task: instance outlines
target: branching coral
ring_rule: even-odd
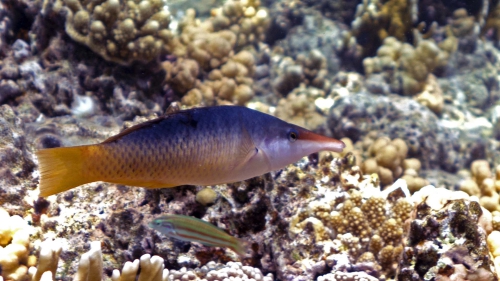
[[[166,3],[161,0],[125,1],[112,0],[98,1],[94,2],[90,1],[66,0],[63,4],[67,11],[66,26],[66,33],[74,40],[87,46],[107,60],[126,65],[135,61],[148,62],[157,58],[167,47],[172,35],[168,28],[171,16],[165,8]]]
[[[148,280],[155,281],[168,280],[168,270],[164,268],[163,259],[157,256],[146,255],[141,256],[140,260],[125,263],[121,273],[116,269],[113,271],[111,279],[115,281],[129,281],[136,280],[137,275],[139,280]],[[29,269],[33,281],[46,281],[55,280],[55,273],[61,250],[60,244],[55,241],[46,241],[41,245],[40,256],[40,260],[37,268],[33,267]],[[86,281],[97,281],[102,280],[103,268],[103,264],[101,248],[101,242],[95,241],[91,243],[91,249],[86,253],[82,255],[78,268],[73,280]],[[138,275],[139,267],[141,270]]]
[[[300,249],[310,242],[304,232],[313,234],[313,242],[323,249],[319,254],[326,258],[328,264],[330,260],[338,260],[340,256],[345,256],[354,267],[365,265],[378,274],[376,277],[382,278],[394,275],[398,256],[402,249],[403,223],[408,217],[408,213],[412,208],[412,204],[404,198],[394,202],[387,200],[387,195],[373,186],[372,178],[366,177],[363,180],[359,179],[358,188],[350,189],[346,197],[333,200],[327,195],[324,199],[310,202],[307,207],[299,211],[290,223],[290,230],[289,234],[296,242]],[[334,270],[343,270],[342,265],[332,265]],[[305,257],[312,256],[315,251],[309,251],[310,255],[302,252]],[[354,184],[355,179],[347,180]]]
[[[317,98],[325,96],[325,92],[319,89],[312,87],[304,87],[295,88],[286,98],[281,98],[276,109],[275,115],[280,118],[297,125],[313,130],[317,129],[320,125],[324,124],[327,117],[319,113],[314,102]]]
[[[42,280],[45,281],[50,280],[54,280],[56,272],[60,254],[62,249],[61,245],[58,240],[54,241],[50,239],[46,239],[41,245],[40,253],[37,267],[30,267],[29,274],[33,281],[38,281]]]
[[[252,0],[245,0],[243,1],[229,1],[224,4],[224,6],[214,11],[214,17],[212,21],[214,30],[221,30],[228,29],[233,31],[237,35],[236,46],[237,50],[239,50],[243,47],[252,44],[263,41],[266,29],[269,24],[270,19],[266,10],[260,6],[260,1]]]
[[[439,71],[445,67],[450,53],[446,40],[441,48],[431,40],[422,40],[418,42],[416,48],[407,43],[402,43],[393,37],[388,37],[383,41],[383,45],[377,50],[377,56],[372,58],[366,58],[363,62],[364,68],[367,75],[375,73],[382,73],[387,76],[385,78],[391,85],[391,91],[406,95],[414,95],[421,92],[426,84],[430,74],[435,71]]]
[[[217,103],[230,103],[242,105],[246,104],[254,95],[252,87],[255,68],[255,59],[253,53],[243,48],[262,40],[264,31],[269,21],[266,10],[259,8],[258,2],[246,1],[229,1],[222,7],[213,11],[213,17],[201,22],[195,18],[195,11],[191,9],[187,11],[186,16],[180,24],[180,36],[173,41],[173,53],[179,57],[175,62],[163,62],[163,67],[167,73],[166,80],[178,94],[185,95],[182,101],[185,105],[191,106],[200,103],[210,105]]]

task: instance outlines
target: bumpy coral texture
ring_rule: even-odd
[[[469,194],[469,195],[478,197],[481,205],[482,206],[492,212],[496,211],[500,211],[500,194],[499,196],[500,188],[500,166],[496,166],[494,174],[490,166],[490,164],[487,160],[481,159],[471,163],[470,170],[470,177],[462,180],[459,186],[461,190]],[[498,227],[494,229],[500,230]]]
[[[335,137],[348,137],[354,141],[358,141],[365,135],[373,131],[379,136],[385,135],[391,138],[399,138],[405,141],[408,148],[408,156],[412,158],[418,158],[423,169],[434,168],[439,168],[447,171],[454,172],[463,167],[472,154],[459,150],[460,142],[457,129],[439,126],[439,120],[436,115],[416,101],[405,97],[369,94],[371,93],[361,92],[347,95],[337,100],[330,110],[328,125]]]
[[[372,134],[368,134],[363,140],[356,143],[356,147],[360,148],[367,153],[367,158],[362,162],[361,167],[364,173],[369,174],[377,174],[382,185],[385,186],[393,184],[395,180],[401,177],[406,181],[410,192],[414,192],[429,184],[426,180],[418,176],[421,165],[420,161],[415,158],[407,158],[408,151],[408,147],[404,140],[398,138],[392,139],[385,137],[376,138],[376,139],[371,138]]]
[[[276,109],[275,116],[288,122],[313,130],[324,124],[326,120],[326,116],[318,112],[314,103],[316,99],[325,96],[325,92],[319,89],[312,87],[306,87],[302,86],[295,89],[284,98],[281,98]]]
[[[242,105],[246,104],[254,95],[254,91],[252,87],[255,68],[255,62],[253,46],[264,39],[264,33],[269,21],[267,11],[259,6],[259,1],[228,1],[222,7],[213,10],[212,17],[202,22],[195,17],[195,12],[192,8],[187,11],[186,16],[180,24],[180,36],[172,41],[172,52],[179,58],[174,62],[167,61],[162,64],[167,73],[166,80],[177,94],[183,95],[182,104],[189,106],[203,104],[208,105],[228,103]]]
[[[415,47],[407,43],[402,43],[394,37],[388,37],[383,41],[383,45],[377,50],[377,56],[372,58],[366,58],[363,62],[364,68],[367,75],[383,72],[385,80],[391,85],[391,91],[406,95],[414,95],[422,92],[429,79],[431,73],[442,70],[446,66],[449,55],[452,50],[447,49],[446,41],[441,44],[441,48],[431,40],[420,40]]]
[[[9,280],[22,280],[27,273],[28,269],[29,242],[29,237],[33,229],[20,217],[16,215],[12,216],[4,209],[0,208],[0,235],[0,279]]]
[[[290,223],[290,235],[297,243],[297,252],[305,258],[317,258],[317,254],[325,256],[328,265],[332,261],[333,269],[342,270],[341,265],[333,265],[343,255],[354,268],[363,267],[370,268],[370,274],[375,274],[377,278],[394,277],[399,255],[402,251],[403,223],[407,219],[412,208],[412,204],[404,198],[396,201],[389,201],[379,192],[372,196],[367,195],[370,179],[366,178],[359,186],[368,186],[365,188],[349,190],[348,195],[331,201],[325,200],[312,201],[307,207],[299,211]],[[305,233],[312,233],[313,242],[320,251],[305,250],[311,242]]]
[[[167,45],[172,36],[168,28],[170,21],[170,14],[165,8],[166,3],[161,0],[123,1],[114,0],[96,1],[65,0],[64,5],[67,9],[66,32],[72,39],[87,46],[107,60],[126,65],[135,61],[148,62],[157,58],[163,51],[167,51]]]

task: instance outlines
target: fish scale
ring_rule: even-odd
[[[48,149],[37,151],[41,171],[40,196],[48,196],[87,183],[97,181],[154,188],[169,187],[188,184],[199,185],[211,185],[239,181],[281,168],[298,160],[302,157],[321,150],[342,151],[344,144],[338,140],[322,136],[269,115],[243,107],[233,106],[218,106],[181,111],[131,127],[99,144],[82,146]]]

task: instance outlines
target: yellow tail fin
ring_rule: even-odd
[[[40,176],[40,182],[39,186],[40,190],[40,196],[45,197],[61,192],[66,191],[70,189],[89,182],[85,177],[83,173],[84,151],[86,147],[84,146],[77,146],[75,147],[67,147],[46,149],[37,151],[36,154],[39,162]]]

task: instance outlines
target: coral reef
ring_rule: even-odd
[[[130,280],[151,280],[155,281],[168,280],[203,280],[212,281],[239,278],[243,280],[269,281],[273,280],[272,274],[263,276],[259,269],[248,266],[242,266],[242,264],[237,262],[230,262],[225,265],[210,262],[195,271],[184,268],[177,270],[168,270],[164,266],[162,257],[146,254],[131,262],[126,262],[121,271],[114,269],[111,276],[111,280],[119,280],[123,281]],[[74,277],[74,280],[103,280],[103,255],[100,241],[91,242],[90,250],[81,256],[77,272]],[[59,260],[59,254],[61,250],[60,245],[53,241],[46,241],[41,245],[39,266],[30,268],[30,274],[33,281],[46,280],[56,280],[55,275],[55,269]]]
[[[0,4],[0,268],[1,280],[105,280],[269,280],[298,281],[321,280],[497,280],[500,267],[500,197],[500,146],[499,11],[499,1],[399,0],[329,1],[320,0],[240,1],[210,2],[147,0],[138,1],[6,0]],[[342,153],[320,152],[279,170],[246,181],[207,187],[191,186],[154,190],[101,183],[88,184],[46,199],[38,198],[38,164],[32,153],[37,149],[97,143],[134,124],[165,114],[174,101],[178,108],[236,104],[254,108],[315,131],[341,139],[347,145]],[[226,249],[171,239],[146,227],[153,218],[162,213],[189,215],[209,222],[248,243],[248,255],[241,258]]]
[[[240,105],[246,104],[254,95],[252,87],[255,64],[254,54],[244,48],[263,41],[264,32],[269,20],[267,11],[259,6],[258,2],[248,1],[230,1],[220,8],[215,10],[212,17],[203,22],[199,22],[195,17],[195,11],[191,9],[187,11],[186,16],[180,24],[180,33],[179,38],[175,38],[173,52],[178,58],[172,62],[168,60],[162,63],[162,67],[167,71],[166,81],[178,95],[183,95],[182,104],[189,106],[200,104],[210,105],[228,102]]]
[[[498,241],[500,241],[500,231],[496,230],[494,230],[488,235],[487,240],[488,245],[490,252],[494,258],[493,262],[497,273],[499,272],[500,268],[500,258],[497,258],[500,256],[499,247]]]
[[[291,9],[290,13],[305,13],[300,16],[302,24],[291,27],[285,34],[288,35],[277,43],[280,49],[285,56],[296,58],[300,56],[307,56],[311,52],[320,52],[326,59],[326,68],[330,74],[336,74],[341,68],[342,63],[350,65],[349,56],[342,54],[344,47],[344,38],[347,33],[347,27],[334,21],[324,18],[319,11],[300,10],[295,7],[287,7]],[[295,18],[298,16],[291,16]]]
[[[66,33],[74,40],[87,46],[106,60],[126,65],[130,64],[135,61],[148,62],[158,58],[161,53],[168,51],[168,43],[172,36],[171,32],[168,28],[170,21],[170,14],[164,8],[166,3],[159,0],[135,2],[121,2],[117,0],[110,0],[87,3],[83,1],[74,0],[72,1],[64,1],[64,6],[67,14],[66,19]]]
[[[500,191],[500,168],[498,165],[495,169],[495,173],[493,173],[487,160],[476,160],[470,164],[470,176],[460,182],[459,189],[472,196],[478,197],[481,205],[482,206],[492,212],[496,211],[500,211],[500,197],[498,192]]]
[[[328,80],[327,58],[317,49],[315,49],[310,51],[307,55],[299,54],[295,60],[289,57],[282,58],[276,64],[277,67],[273,86],[276,91],[282,95],[286,96],[289,93],[295,88],[302,84],[306,86],[313,87],[324,91],[328,91],[330,87],[330,83]]]
[[[400,199],[394,202],[388,201],[384,194],[376,191],[372,178],[366,178],[359,183],[349,182],[354,185],[365,186],[358,189],[353,187],[341,197],[326,193],[324,200],[311,201],[308,206],[298,212],[292,219],[290,223],[290,235],[297,245],[293,252],[302,259],[318,259],[318,254],[326,259],[327,266],[335,270],[341,271],[348,267],[363,268],[375,277],[383,279],[394,277],[398,257],[402,250],[403,223],[409,216],[409,212],[412,208],[412,204],[405,199]],[[368,193],[372,191],[376,192],[369,197]],[[316,247],[313,251],[310,247]],[[341,264],[339,260],[345,260]]]
[[[402,42],[406,42],[406,36],[412,29],[413,25],[417,19],[417,1],[405,0],[390,0],[386,1],[370,0],[365,0],[357,6],[355,17],[351,25],[352,29],[351,32],[352,36],[356,38],[357,43],[362,45],[364,57],[373,55],[378,47],[387,37],[391,36]]]
[[[387,136],[392,139],[399,138],[405,141],[408,147],[408,157],[419,159],[424,169],[439,167],[447,171],[453,172],[465,166],[466,160],[471,154],[459,154],[460,141],[457,136],[457,129],[439,126],[439,119],[429,109],[410,98],[391,95],[380,96],[361,91],[338,99],[331,109],[328,122],[332,134],[338,137],[348,137],[355,142],[371,131],[375,131],[378,136]]]
[[[432,79],[430,74],[434,72],[442,72],[446,66],[450,51],[441,49],[433,41],[427,40],[420,40],[415,48],[407,43],[402,43],[394,37],[386,37],[382,45],[377,51],[377,56],[373,58],[366,58],[363,62],[365,72],[368,76],[374,73],[384,72],[384,78],[391,86],[391,92],[407,95],[415,95],[422,92],[425,86],[431,82],[427,79]],[[433,105],[432,109],[439,109],[439,105]],[[445,47],[448,42],[444,40],[443,44]],[[433,87],[439,87],[435,81]],[[439,90],[433,95],[439,96]],[[440,107],[442,107],[442,96]],[[432,110],[438,113],[438,110]]]
[[[27,207],[27,203],[23,199],[29,190],[35,187],[32,177],[32,173],[35,168],[35,164],[31,150],[31,143],[26,137],[24,133],[25,123],[16,114],[12,108],[5,104],[0,106],[0,206],[14,212],[19,215],[24,215],[23,210]]]
[[[325,96],[325,92],[313,87],[304,87],[300,87],[295,89],[285,98],[280,99],[276,108],[275,116],[294,124],[313,130],[317,130],[319,126],[323,125],[326,120],[326,116],[318,111],[314,102],[317,98]]]
[[[374,140],[369,138],[371,134],[368,134],[367,138],[361,141],[359,145],[366,149],[368,156],[361,164],[361,168],[365,174],[377,174],[380,180],[382,186],[392,185],[395,181],[397,179],[401,177],[406,181],[409,191],[412,193],[429,184],[426,180],[418,176],[418,173],[421,167],[421,164],[419,160],[415,158],[407,158],[408,148],[406,142],[403,140],[398,138],[391,140],[385,136]]]
[[[492,231],[491,213],[480,206],[478,202],[471,200],[467,194],[429,186],[422,189],[413,196],[416,206],[412,211],[410,220],[407,225],[408,231],[398,270],[398,277],[407,280],[418,280],[430,278],[448,278],[452,280],[496,280],[496,272],[490,256],[487,241],[488,234]],[[436,241],[435,237],[440,237],[440,242]]]

